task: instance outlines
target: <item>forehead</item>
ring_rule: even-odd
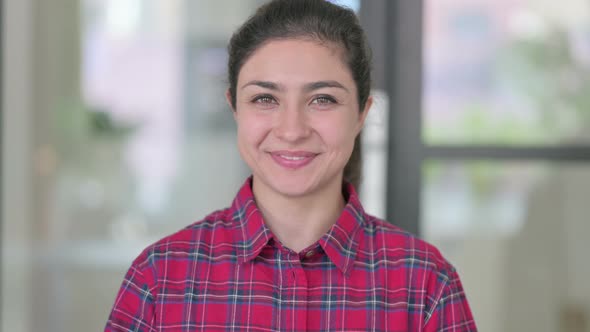
[[[269,41],[258,47],[242,66],[238,76],[238,82],[256,79],[260,80],[283,81],[287,83],[302,83],[317,80],[337,80],[344,84],[349,84],[353,83],[350,71],[345,61],[345,53],[342,47],[334,43],[325,43],[310,39],[280,39]]]

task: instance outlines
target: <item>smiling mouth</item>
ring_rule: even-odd
[[[281,158],[293,161],[300,160],[304,160],[306,157],[287,156],[285,155],[277,155]]]
[[[307,165],[313,161],[318,154],[310,152],[302,151],[275,151],[270,153],[272,159],[280,166],[292,170],[298,169],[303,167]]]

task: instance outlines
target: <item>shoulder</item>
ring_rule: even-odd
[[[458,274],[455,268],[441,253],[438,248],[424,240],[388,222],[368,215],[364,223],[365,234],[359,255],[358,260],[373,261],[374,266],[380,266],[379,273],[386,276],[386,285],[403,288],[422,295],[409,297],[410,305],[421,307],[428,320],[436,310],[440,310],[442,304],[449,302],[453,305],[469,315],[469,310]]]
[[[225,209],[214,211],[202,219],[193,223],[178,231],[162,238],[148,246],[141,252],[131,265],[141,270],[153,268],[162,262],[169,261],[195,254],[199,252],[208,251],[218,243],[232,243],[235,235],[235,229],[240,226],[235,221],[231,214],[230,207]]]
[[[364,226],[364,249],[372,251],[376,255],[377,259],[400,263],[406,268],[419,270],[439,274],[442,279],[448,277],[455,272],[453,265],[449,263],[436,246],[400,228],[389,222],[370,215],[366,215]]]

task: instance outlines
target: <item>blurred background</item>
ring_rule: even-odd
[[[2,332],[69,332],[102,330],[127,267],[145,246],[229,204],[248,172],[235,147],[235,126],[224,98],[226,45],[231,34],[264,0],[6,0],[2,2],[2,96],[0,318]],[[364,132],[364,181],[360,191],[367,211],[392,222],[434,243],[459,270],[480,331],[590,332],[590,66],[590,0],[351,0],[335,2],[351,7],[358,13],[374,48],[376,101]]]

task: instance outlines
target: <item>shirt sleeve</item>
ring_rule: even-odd
[[[137,264],[138,259],[132,265],[127,272],[117,296],[105,328],[104,332],[156,332],[154,325],[155,319],[154,296],[153,291],[155,282],[150,268],[141,268],[147,266],[147,260],[142,264]]]
[[[430,312],[426,314],[424,329],[425,332],[477,332],[477,329],[458,274],[454,268],[450,267],[447,271],[446,278],[437,278],[439,282],[438,291],[434,294],[435,304]]]

